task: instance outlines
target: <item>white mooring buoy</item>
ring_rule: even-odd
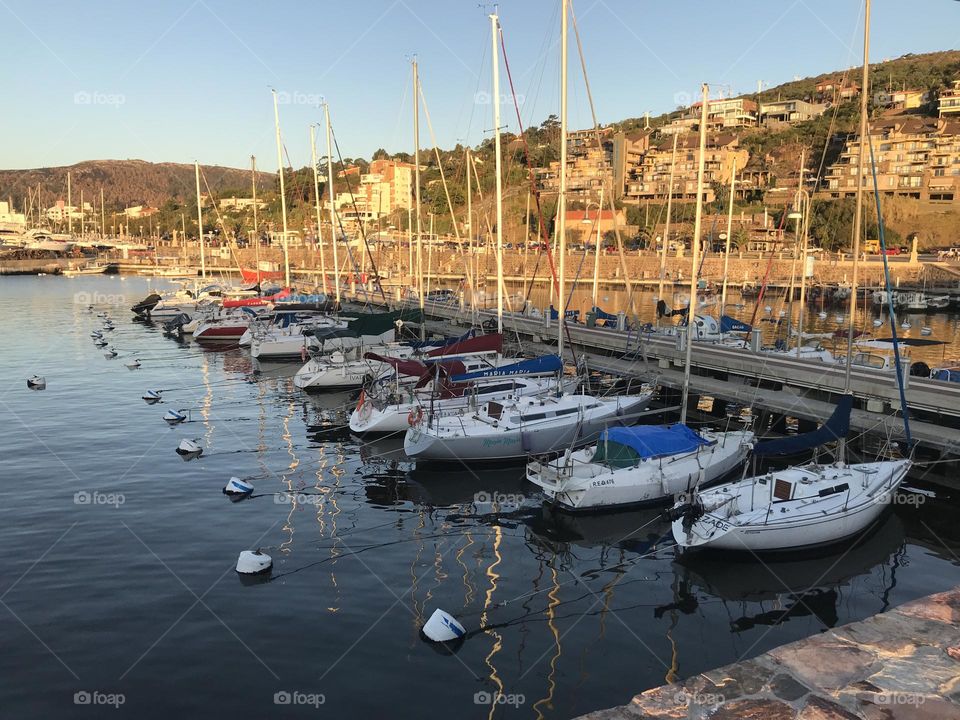
[[[202,454],[203,448],[195,441],[186,439],[180,440],[180,442],[176,450],[177,453],[183,457],[198,457]]]
[[[161,391],[153,390],[148,390],[142,395],[142,399],[148,404],[154,404],[158,402],[162,399],[161,395]]]
[[[46,381],[44,377],[35,375],[27,379],[27,387],[31,389],[38,390],[42,390],[46,388]]]
[[[131,370],[135,370],[140,368],[141,364],[139,360],[135,359],[132,363],[126,363],[126,367]]]
[[[455,640],[464,637],[466,632],[463,626],[450,614],[441,609],[437,608],[428,620],[423,627],[424,636],[435,642],[445,642]]]
[[[242,551],[239,556],[236,567],[236,571],[241,574],[254,575],[268,572],[272,567],[272,558],[259,550],[253,551]]]
[[[253,492],[254,488],[253,484],[249,481],[241,479],[237,477],[231,477],[223,490],[223,493],[229,495],[245,495]]]
[[[169,410],[164,414],[163,418],[168,424],[175,425],[183,422],[187,419],[186,415],[178,411],[173,410]]]
[[[116,358],[118,354],[114,348],[109,348],[108,352],[104,353],[104,357],[107,359],[111,359]]]

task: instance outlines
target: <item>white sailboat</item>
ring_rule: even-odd
[[[671,427],[645,426],[605,429],[594,447],[567,454],[555,461],[533,461],[527,464],[527,478],[542,489],[547,498],[567,510],[582,510],[665,501],[698,485],[706,484],[721,478],[744,461],[753,443],[753,433],[747,430],[728,432],[695,431],[686,426],[687,402],[683,399],[680,423]],[[697,206],[695,216],[691,305],[696,302],[697,274],[702,216],[706,122],[700,123]],[[687,342],[684,378],[684,397],[690,380],[692,342]],[[698,337],[704,325],[704,318],[695,315],[694,332]],[[709,100],[708,88],[704,84],[702,110],[705,119]]]
[[[834,415],[820,429],[804,436],[768,441],[757,446],[756,454],[792,454],[832,440],[839,440],[838,461],[826,465],[813,462],[721,485],[709,490],[695,489],[691,496],[678,502],[671,511],[673,536],[681,550],[705,548],[758,552],[789,551],[835,543],[858,534],[870,527],[888,505],[912,464],[910,459],[887,460],[869,463],[847,464],[845,460],[845,438],[849,430],[849,415],[853,402],[850,387],[862,204],[863,183],[858,183],[854,230],[853,267],[850,300],[845,389]],[[864,177],[868,136],[867,95],[861,97],[860,147],[857,177]],[[863,87],[868,87],[870,4],[867,0],[865,8]],[[905,408],[904,424],[909,443],[909,423]],[[897,371],[904,406],[902,378]],[[895,312],[892,302],[889,311],[893,317]]]

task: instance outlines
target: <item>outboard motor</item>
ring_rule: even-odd
[[[928,364],[922,361],[918,361],[911,364],[909,374],[914,377],[928,378],[931,377],[931,370]]]
[[[683,519],[683,528],[688,531],[692,524],[701,518],[705,513],[704,508],[699,498],[696,494],[689,502],[681,503],[674,507],[668,509],[664,514],[670,522],[674,522],[679,519]]]
[[[670,313],[669,309],[663,299],[658,299],[656,306],[656,314],[657,318],[662,318],[669,315]]]
[[[163,330],[164,334],[169,336],[176,335],[179,337],[183,337],[183,326],[191,322],[190,316],[185,313],[181,313],[163,324]]]
[[[160,295],[155,293],[154,292],[130,308],[132,312],[139,317],[145,317],[149,318],[150,313],[153,309],[162,299]]]

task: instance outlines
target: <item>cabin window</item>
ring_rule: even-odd
[[[774,497],[782,501],[790,500],[793,492],[793,484],[787,481],[780,479],[776,479],[774,486]]]

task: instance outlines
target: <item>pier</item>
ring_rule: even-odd
[[[822,422],[831,414],[835,398],[844,391],[844,367],[789,356],[721,346],[707,342],[695,342],[691,363],[691,402],[696,403],[699,396],[706,396],[812,422]],[[577,357],[584,357],[589,368],[629,378],[655,380],[667,388],[681,388],[685,355],[682,336],[666,337],[568,323],[569,337]],[[906,396],[911,412],[911,429],[915,441],[942,456],[960,455],[960,385],[905,375]],[[853,431],[894,440],[904,439],[896,374],[857,366],[851,370],[851,389],[860,406],[851,416]],[[504,316],[505,337],[522,339],[525,349],[537,352],[555,352],[556,322],[510,314]],[[438,303],[426,304],[427,316],[457,329],[473,325],[469,311]],[[478,311],[478,322],[496,319],[494,311]]]
[[[677,718],[723,720],[840,720],[869,719],[960,720],[958,693],[960,678],[960,588],[912,601],[890,611],[779,647],[762,655],[697,675],[684,681],[647,690],[634,697],[628,705],[582,715],[580,720],[664,720]]]

